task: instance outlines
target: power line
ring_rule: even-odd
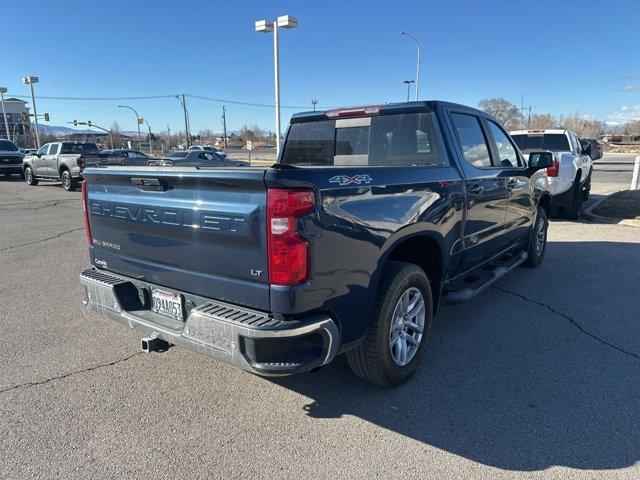
[[[273,108],[276,106],[272,104],[253,103],[237,101],[226,99],[189,94],[175,94],[171,95],[141,96],[117,97],[73,97],[45,96],[39,95],[38,98],[48,100],[75,101],[111,101],[134,100],[149,100],[154,99],[177,98],[183,95],[187,97],[221,103],[248,106],[269,108]],[[303,106],[281,106],[281,108],[296,109],[306,109],[309,107]],[[16,98],[20,98],[29,99],[29,96],[21,95],[12,95]]]
[[[261,107],[273,108],[276,106],[272,104],[267,104],[244,102],[236,101],[225,99],[215,98],[190,94],[186,94],[187,97],[196,98],[198,99],[212,101],[220,103],[227,103],[231,104],[248,106]],[[305,109],[309,107],[303,106],[285,106],[281,105],[281,108],[298,109]]]
[[[38,95],[38,99],[59,100],[69,100],[92,101],[102,101],[125,100],[144,100],[149,99],[172,98],[177,96],[175,95],[168,95],[148,96],[126,97],[66,97],[48,96],[44,96]],[[21,95],[12,95],[13,97],[20,98],[24,98],[29,99],[29,96]]]

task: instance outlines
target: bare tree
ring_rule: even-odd
[[[521,113],[516,105],[504,98],[498,97],[499,98],[485,99],[481,100],[478,105],[478,108],[493,116],[508,130],[514,130],[520,127],[522,118]]]
[[[261,141],[265,139],[265,131],[256,125],[251,126],[243,125],[239,130],[239,136],[245,141],[249,140],[252,141]]]

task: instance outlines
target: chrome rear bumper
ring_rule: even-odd
[[[340,344],[340,334],[335,322],[327,315],[314,315],[303,320],[287,321],[276,319],[262,312],[190,295],[185,293],[184,297],[191,306],[186,313],[186,321],[182,322],[165,317],[151,311],[144,300],[146,289],[153,285],[95,269],[88,269],[81,273],[80,282],[84,287],[84,303],[86,307],[108,318],[153,337],[158,337],[172,344],[182,346],[260,375],[269,376],[289,375],[307,371],[330,362],[338,352]]]

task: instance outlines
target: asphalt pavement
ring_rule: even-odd
[[[592,223],[588,220],[551,222],[546,260],[539,269],[520,268],[467,304],[442,308],[435,320],[428,351],[421,369],[406,385],[386,391],[354,378],[341,358],[316,373],[276,380],[260,378],[177,347],[157,355],[140,353],[138,333],[84,310],[77,274],[89,264],[79,192],[66,192],[57,184],[44,182],[36,187],[0,179],[0,327],[4,336],[0,356],[0,478],[452,478],[640,478],[640,302],[637,269],[640,259],[640,228]],[[624,176],[598,167],[593,177],[595,196],[623,184]]]

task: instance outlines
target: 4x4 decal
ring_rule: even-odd
[[[353,184],[358,185],[364,184],[368,184],[374,179],[370,175],[366,174],[360,174],[353,176],[342,175],[338,175],[333,177],[328,181],[331,183],[337,183],[340,185],[349,185]]]

